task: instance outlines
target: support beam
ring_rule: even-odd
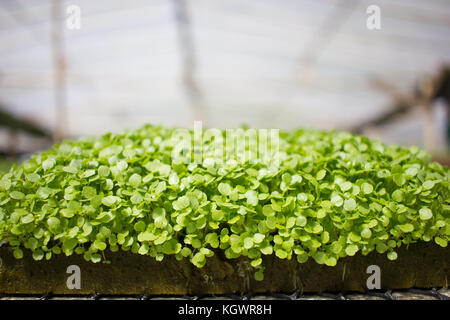
[[[64,41],[63,37],[64,31],[64,25],[62,17],[63,8],[61,0],[52,0],[51,12],[52,22],[51,34],[52,44],[52,51],[54,67],[54,101],[55,119],[54,136],[53,138],[55,142],[60,142],[66,137],[68,125],[66,89],[66,62],[64,48]]]
[[[199,120],[206,121],[206,111],[203,94],[195,78],[196,66],[196,58],[194,40],[193,40],[189,13],[188,0],[173,0],[179,47],[182,57],[182,79],[185,92],[192,110],[192,121]]]

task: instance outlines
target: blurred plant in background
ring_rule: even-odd
[[[5,0],[0,2],[0,151],[10,161],[28,158],[31,153],[46,149],[62,140],[138,128],[147,123],[172,127],[192,127],[195,120],[202,120],[208,128],[236,128],[245,123],[254,128],[275,128],[279,129],[310,128],[344,130],[403,146],[417,145],[431,153],[437,161],[449,165],[449,111],[450,3],[436,0],[403,2],[360,0],[251,0],[245,1],[167,0],[74,0]],[[380,27],[370,29],[366,23],[375,4]]]

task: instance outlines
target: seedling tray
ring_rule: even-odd
[[[0,294],[41,294],[45,293],[79,295],[90,294],[98,292],[104,295],[193,295],[214,294],[212,295],[259,293],[264,294],[302,292],[368,292],[367,279],[372,275],[366,271],[368,266],[375,265],[380,268],[381,290],[394,289],[447,287],[449,275],[450,250],[431,243],[417,243],[399,248],[397,261],[389,261],[385,255],[373,252],[365,256],[358,254],[338,260],[337,266],[331,267],[318,264],[312,260],[302,264],[294,260],[282,260],[272,255],[263,257],[266,268],[264,281],[254,281],[253,272],[249,266],[249,260],[244,258],[227,260],[218,252],[208,260],[204,268],[198,268],[185,260],[178,261],[172,256],[167,256],[161,263],[150,257],[128,252],[104,252],[110,264],[86,262],[81,255],[70,256],[56,255],[49,261],[35,261],[27,251],[23,259],[15,260],[9,247],[0,247],[0,256],[2,263],[0,270]],[[71,274],[67,272],[67,268],[73,264],[80,268],[81,289],[68,289],[67,280]]]

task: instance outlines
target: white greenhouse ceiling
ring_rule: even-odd
[[[203,117],[207,126],[235,127],[244,123],[259,127],[282,128],[308,127],[346,129],[381,113],[391,106],[391,98],[373,86],[371,79],[377,78],[388,81],[404,92],[411,92],[420,77],[434,73],[450,59],[450,2],[446,0],[379,0],[375,1],[331,0],[194,0],[184,1],[189,17],[189,28],[185,30],[191,38],[191,72],[201,98]],[[82,136],[138,127],[145,123],[185,126],[191,127],[195,114],[182,80],[186,71],[184,46],[180,44],[180,31],[175,12],[178,0],[63,0],[63,18],[66,19],[65,5],[77,5],[81,10],[81,29],[63,29],[67,84],[66,88],[68,117],[66,136]],[[0,5],[0,103],[14,113],[33,120],[50,129],[55,126],[54,71],[52,48],[52,0],[1,0]],[[368,5],[376,4],[381,10],[381,30],[369,30],[366,25]],[[421,121],[419,115],[410,121]]]

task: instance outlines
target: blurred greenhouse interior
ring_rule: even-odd
[[[450,1],[443,0],[206,0],[1,0],[0,5],[0,153],[2,157],[0,171],[6,170],[12,162],[27,158],[33,152],[46,149],[62,139],[98,135],[111,131],[118,132],[126,128],[137,128],[146,123],[169,126],[192,127],[194,120],[202,120],[205,127],[234,128],[245,124],[253,127],[286,129],[311,128],[345,130],[405,146],[417,145],[426,149],[439,161],[449,165],[450,40]]]

